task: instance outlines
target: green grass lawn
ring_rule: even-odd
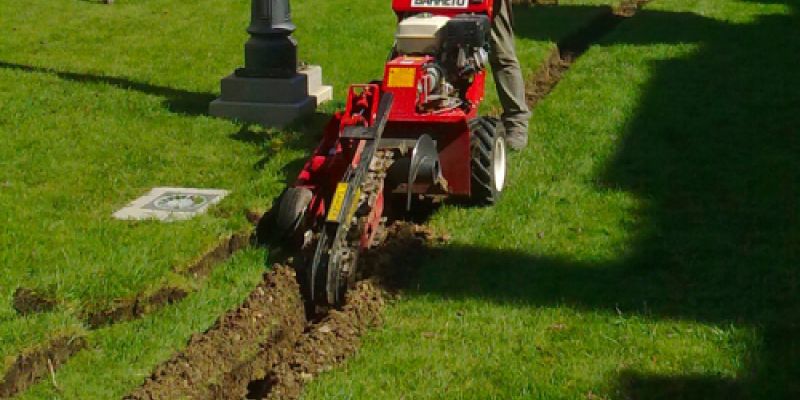
[[[343,367],[326,374],[307,389],[305,398],[405,399],[795,399],[800,397],[800,308],[799,275],[800,124],[797,63],[800,59],[800,2],[775,0],[674,0],[653,2],[584,55],[534,114],[531,147],[511,159],[509,186],[502,202],[492,209],[445,208],[431,222],[451,233],[454,239],[425,264],[413,290],[387,311],[385,327],[368,335],[359,354]],[[548,39],[532,26],[521,41]],[[584,8],[562,5],[558,13],[580,13]]]
[[[771,399],[800,397],[798,261],[799,140],[798,3],[790,0],[657,0],[587,53],[535,112],[531,148],[512,157],[508,192],[498,207],[487,209],[444,208],[430,223],[451,233],[454,242],[437,250],[405,298],[387,309],[386,326],[368,335],[360,353],[343,367],[325,375],[308,388],[307,398]],[[204,281],[191,281],[176,272],[222,238],[247,228],[245,209],[265,209],[314,144],[331,103],[315,118],[283,131],[270,131],[205,116],[207,103],[217,95],[219,80],[241,64],[250,1],[117,0],[112,7],[88,1],[0,0],[0,301],[0,356],[8,358],[61,334],[86,335],[89,345],[49,378],[18,397],[23,398],[118,398],[138,386],[151,370],[247,295],[263,271],[264,250],[242,251]],[[395,24],[387,1],[293,0],[302,60],[321,65],[340,102],[347,84],[379,77]],[[213,187],[231,190],[233,194],[206,216],[174,224],[117,222],[110,213],[157,185]],[[518,10],[519,50],[526,73],[536,71],[558,40],[572,33],[611,1],[569,0],[558,6]],[[196,289],[187,299],[138,320],[89,331],[78,315],[170,282]],[[11,295],[19,285],[54,295],[61,305],[54,311],[20,318],[11,307]],[[486,110],[498,106],[491,89]]]
[[[217,269],[207,281],[193,281],[178,272],[223,237],[249,228],[244,211],[266,208],[314,144],[327,115],[337,104],[326,105],[316,117],[283,131],[266,130],[206,116],[207,105],[218,93],[219,79],[242,64],[242,51],[249,14],[249,1],[198,0],[190,3],[164,0],[116,1],[112,7],[90,1],[0,1],[0,203],[0,356],[7,361],[17,354],[62,334],[87,335],[89,349],[76,355],[49,380],[41,382],[19,398],[115,398],[137,386],[156,364],[168,358],[192,333],[204,330],[216,317],[242,300],[263,271],[264,250],[247,250]],[[325,81],[334,84],[340,100],[350,82],[365,82],[381,75],[382,64],[392,40],[394,20],[387,1],[357,0],[352,2],[295,0],[293,6],[302,60],[323,66]],[[181,223],[121,222],[111,219],[111,213],[155,186],[211,187],[232,190],[232,194],[205,216]],[[581,26],[597,12],[602,1],[576,0],[563,3],[572,12],[550,7],[520,11],[520,51],[526,72],[535,71],[559,39]],[[168,283],[194,289],[188,299],[141,319],[89,332],[80,316],[88,310],[99,309]],[[19,287],[31,288],[58,299],[55,311],[21,317],[12,308],[11,294]],[[491,211],[463,210],[470,215],[490,215]],[[486,107],[498,105],[493,94]]]

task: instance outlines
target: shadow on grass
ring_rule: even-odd
[[[600,173],[600,187],[629,191],[645,201],[636,231],[646,232],[631,243],[632,252],[620,260],[601,264],[476,248],[448,247],[430,263],[419,278],[419,291],[454,298],[480,298],[495,302],[538,306],[560,304],[586,310],[622,311],[645,314],[650,318],[689,319],[722,326],[733,324],[752,327],[760,333],[760,348],[752,350],[747,365],[736,379],[691,374],[674,376],[644,375],[631,371],[621,374],[618,385],[621,399],[736,399],[741,398],[800,399],[800,205],[800,75],[797,71],[800,53],[798,3],[773,1],[791,7],[791,15],[763,15],[748,23],[729,23],[695,14],[644,10],[599,46],[624,44],[635,45],[698,43],[696,52],[682,57],[652,61],[652,80],[646,85],[635,116],[628,122],[617,152]],[[516,20],[540,20],[550,14],[563,18],[587,12],[585,7],[544,7],[520,11]],[[536,39],[552,39],[553,31],[521,28],[521,34]],[[626,33],[625,29],[635,29],[636,35]]]
[[[332,119],[332,114],[322,112],[318,112],[310,116],[303,118],[283,129],[265,129],[255,124],[245,124],[236,132],[229,135],[231,139],[247,143],[260,149],[263,157],[252,166],[256,170],[263,170],[272,159],[287,150],[305,149],[310,153],[317,145],[328,122]],[[305,164],[307,157],[300,157],[289,161],[281,167],[281,175],[285,177],[285,184],[292,182]]]
[[[740,384],[733,380],[699,375],[673,376],[660,376],[656,375],[650,376],[631,373],[624,373],[620,379],[620,387],[629,399],[666,400],[693,400],[720,399],[735,400],[744,398]]]
[[[123,89],[136,91],[165,98],[165,105],[168,110],[174,113],[194,116],[207,115],[209,103],[218,96],[212,93],[195,92],[154,85],[130,80],[126,78],[78,73],[63,71],[47,68],[24,65],[0,61],[0,68],[5,69],[17,70],[32,73],[52,74],[65,80],[83,83],[100,83],[114,86]]]

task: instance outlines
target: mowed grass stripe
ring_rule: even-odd
[[[454,243],[425,265],[416,290],[387,310],[385,328],[368,336],[359,355],[309,386],[305,398],[509,398],[566,399],[627,398],[669,399],[796,398],[800,393],[796,383],[798,351],[797,236],[798,116],[791,105],[800,103],[793,64],[799,43],[786,41],[799,33],[796,2],[714,1],[653,2],[584,55],[535,112],[531,148],[513,158],[507,195],[497,207],[483,210],[446,208],[432,222],[452,233]]]

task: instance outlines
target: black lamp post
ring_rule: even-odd
[[[240,77],[267,78],[289,78],[297,74],[297,41],[291,36],[296,28],[292,21],[289,0],[252,0],[251,9],[251,22],[247,30],[251,36],[245,45],[245,67],[236,70],[236,75]]]
[[[314,112],[319,102],[329,100],[332,96],[332,87],[322,85],[322,69],[318,66],[310,66],[298,72],[297,43],[292,34],[296,28],[291,19],[289,0],[251,0],[251,22],[247,29],[250,37],[245,46],[245,65],[221,80],[221,96],[209,104],[209,113],[214,116],[261,124],[266,126],[281,127],[300,117]]]

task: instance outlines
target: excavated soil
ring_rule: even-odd
[[[399,293],[415,275],[421,260],[432,245],[446,241],[447,237],[436,234],[426,226],[402,222],[396,222],[386,229],[386,240],[361,257],[359,270],[362,275],[354,288],[348,291],[345,306],[340,310],[332,310],[320,320],[309,323],[307,330],[295,345],[291,354],[273,367],[263,378],[250,382],[247,399],[295,399],[300,397],[304,385],[320,373],[331,369],[356,352],[360,344],[360,338],[368,329],[380,325],[383,308],[386,301]]]
[[[72,355],[85,348],[87,344],[83,337],[63,336],[52,340],[44,346],[30,351],[16,357],[6,371],[5,375],[0,383],[0,398],[8,398],[26,389],[41,379],[52,375],[57,368],[68,360]]]
[[[360,338],[367,330],[380,324],[384,301],[383,290],[372,281],[361,281],[347,295],[346,306],[341,310],[332,310],[320,322],[313,324],[295,345],[293,351],[281,362],[273,366],[272,370],[263,378],[252,382],[248,385],[250,390],[247,397],[251,399],[295,399],[300,397],[304,384],[320,373],[331,369],[356,352],[360,343]]]

